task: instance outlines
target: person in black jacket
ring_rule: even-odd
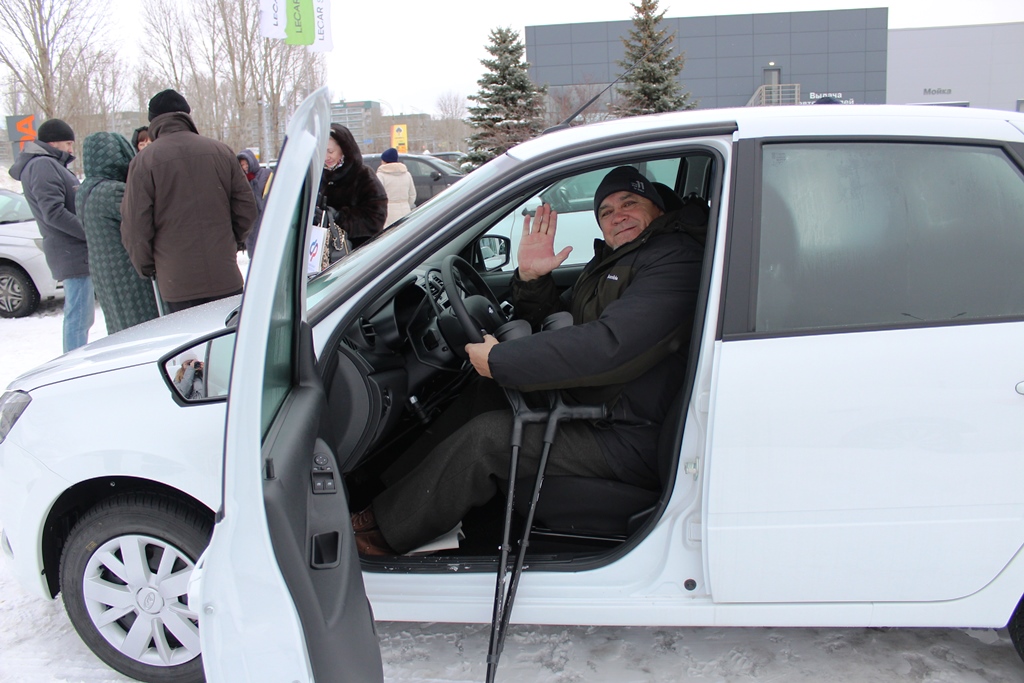
[[[536,326],[546,315],[559,310],[571,311],[574,325],[500,343],[489,334],[483,343],[465,346],[470,359],[478,374],[522,391],[560,390],[570,403],[607,405],[611,410],[610,423],[568,422],[561,426],[548,463],[547,474],[587,476],[618,480],[656,490],[659,486],[655,457],[660,427],[683,382],[703,259],[703,245],[687,232],[680,212],[664,213],[664,202],[651,182],[631,166],[609,171],[595,194],[595,212],[605,240],[596,242],[596,253],[570,291],[560,297],[550,273],[568,257],[571,247],[553,253],[557,217],[547,204],[525,220],[512,292],[518,315]],[[393,482],[386,471],[383,480],[388,486],[368,508],[351,516],[361,554],[405,553],[450,530],[472,508],[483,504],[499,491],[499,481],[507,476],[512,413],[509,408],[473,393],[468,416],[446,421],[458,426],[447,436],[426,435],[412,450],[433,445],[419,464]],[[519,458],[520,477],[535,474],[541,450],[543,425],[527,425]]]
[[[317,209],[331,208],[335,211],[334,219],[340,228],[345,231],[354,248],[358,248],[383,230],[387,214],[387,198],[386,191],[373,170],[363,164],[361,152],[351,132],[346,127],[336,123],[331,123],[328,144]],[[320,224],[318,218],[315,223]]]

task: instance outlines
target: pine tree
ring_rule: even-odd
[[[490,31],[491,44],[486,48],[493,58],[481,60],[487,71],[477,82],[481,90],[468,98],[480,104],[469,107],[469,124],[475,131],[469,140],[470,151],[464,164],[476,168],[520,142],[533,138],[543,130],[544,95],[546,87],[535,87],[528,74],[529,64],[522,60],[525,50],[517,32],[509,28],[500,28]]]
[[[634,64],[638,65],[621,79],[625,85],[616,88],[621,98],[613,109],[618,116],[630,116],[694,108],[697,103],[690,101],[690,92],[683,92],[678,80],[685,58],[683,52],[672,57],[674,36],[663,45],[655,48],[665,37],[666,30],[659,28],[666,11],[658,12],[658,0],[640,0],[639,4],[630,3],[635,12],[633,19],[634,27],[627,38],[622,39],[625,46],[625,57],[617,63],[625,70]]]

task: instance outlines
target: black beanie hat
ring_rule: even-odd
[[[67,141],[75,141],[75,136],[73,130],[67,123],[60,119],[54,118],[46,121],[38,127],[37,135],[37,139],[42,142],[47,143]]]
[[[399,155],[397,149],[393,148],[387,148],[381,155],[381,161],[385,163],[394,163],[399,161]]]
[[[168,89],[158,93],[151,98],[148,105],[148,117],[149,121],[162,114],[173,112],[182,112],[188,114],[191,112],[191,108],[183,96],[173,89]]]
[[[594,198],[594,208],[595,214],[600,222],[599,209],[604,199],[610,195],[618,192],[627,191],[650,200],[654,204],[661,210],[665,211],[664,202],[654,185],[633,166],[622,166],[614,169],[605,176],[596,190]]]

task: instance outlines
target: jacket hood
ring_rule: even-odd
[[[106,179],[125,182],[127,178],[128,166],[135,154],[128,140],[118,133],[104,132],[97,132],[86,137],[82,144],[83,160],[84,171],[87,179],[91,178]]]
[[[179,132],[190,132],[198,134],[198,130],[190,115],[183,112],[171,112],[154,117],[150,124],[149,131],[151,138],[154,142],[158,139],[160,135],[164,135]]]
[[[346,170],[355,167],[363,165],[362,155],[358,145],[349,129],[337,123],[332,123],[330,127],[330,134],[342,149],[344,160],[341,168]]]
[[[66,166],[76,158],[73,155],[55,148],[48,144],[37,140],[33,140],[26,143],[13,164],[9,170],[9,175],[16,180],[20,181],[22,172],[29,161],[41,156],[48,156],[53,158],[63,165]]]
[[[235,156],[238,160],[245,159],[248,165],[249,173],[255,173],[260,170],[261,167],[252,150],[244,149]]]
[[[401,162],[394,162],[390,163],[382,163],[378,168],[376,172],[396,175],[400,175],[407,172],[407,168],[405,164]]]

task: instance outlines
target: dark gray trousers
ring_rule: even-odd
[[[513,414],[511,409],[498,407],[504,398],[492,382],[486,382],[482,389],[469,389],[438,421],[438,426],[426,434],[383,475],[388,488],[373,501],[373,509],[382,534],[390,546],[399,553],[408,552],[452,529],[470,509],[484,504],[499,492],[504,493],[509,468]],[[594,436],[591,425],[585,421],[563,422],[557,431],[546,470],[546,476],[586,476],[611,479],[616,478]],[[544,424],[525,425],[518,461],[517,479],[536,475],[543,444]]]

